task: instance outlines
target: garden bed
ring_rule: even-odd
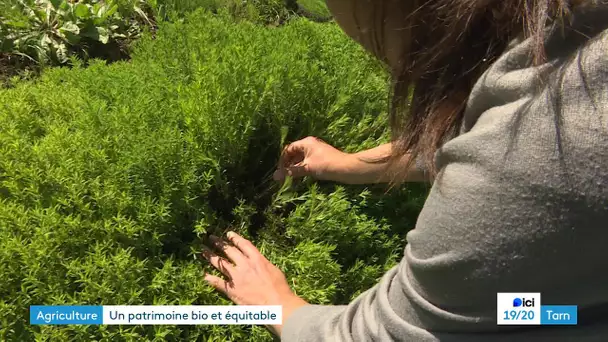
[[[203,281],[201,274],[212,269],[198,257],[209,233],[220,234],[231,228],[251,239],[264,255],[283,270],[297,294],[314,304],[344,304],[369,287],[402,257],[405,233],[412,228],[427,189],[420,187],[399,188],[386,195],[384,187],[344,186],[310,179],[283,189],[270,179],[284,143],[314,135],[349,153],[388,141],[386,102],[388,79],[383,69],[333,24],[317,24],[300,18],[276,29],[199,10],[178,21],[160,23],[155,37],[145,33],[128,60],[109,64],[93,60],[88,67],[47,68],[35,82],[17,82],[9,89],[0,90],[0,266],[0,341],[52,340],[149,340],[268,341],[272,336],[261,326],[30,326],[27,309],[30,305],[73,304],[106,305],[221,305],[231,303]]]

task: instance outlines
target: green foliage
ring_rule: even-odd
[[[11,53],[26,56],[32,60],[42,64],[64,64],[68,62],[71,55],[78,55],[82,57],[88,57],[88,48],[93,44],[107,45],[109,42],[130,41],[138,37],[142,29],[142,24],[151,24],[150,20],[144,11],[147,5],[145,0],[88,0],[76,2],[67,0],[10,0],[1,6],[4,14],[0,14],[0,52]]]
[[[167,19],[173,16],[181,17],[200,8],[207,10],[213,13],[225,12],[238,21],[244,20],[260,24],[278,24],[286,20],[292,15],[285,6],[285,0],[252,0],[248,1],[238,0],[149,0],[157,10],[159,17]]]
[[[251,0],[247,1],[241,0],[147,0],[157,11],[158,16],[165,19],[171,19],[180,18],[189,13],[200,8],[205,9],[214,13],[225,12],[238,21],[244,20],[260,24],[276,26],[283,23],[292,18],[303,16],[313,20],[322,21],[329,21],[331,15],[326,5],[324,0],[304,0],[300,1],[292,0]]]
[[[312,13],[321,17],[327,17],[331,15],[324,0],[299,0],[298,2],[303,8],[311,13]]]
[[[31,326],[26,313],[29,305],[72,304],[201,304],[218,305],[231,303],[201,281],[203,271],[213,271],[198,256],[207,235],[233,229],[251,239],[262,252],[283,270],[297,294],[314,303],[343,303],[373,285],[383,272],[398,262],[406,231],[412,227],[424,189],[401,189],[384,197],[383,189],[364,187],[344,187],[307,180],[281,187],[270,180],[283,144],[312,134],[350,152],[385,142],[387,77],[381,68],[335,26],[296,20],[280,28],[265,27],[199,11],[178,22],[161,24],[154,39],[147,34],[139,42],[131,61],[111,64],[92,62],[88,68],[56,68],[45,71],[37,82],[18,82],[14,88],[0,91],[0,251],[0,341],[52,340],[157,341],[196,340],[220,341],[271,340],[271,335],[260,326]]]

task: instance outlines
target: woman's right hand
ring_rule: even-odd
[[[341,151],[319,139],[315,137],[308,137],[292,143],[285,147],[279,161],[278,167],[273,176],[276,181],[283,181],[287,175],[296,178],[307,176],[311,176],[320,180],[326,180],[342,182],[341,175],[345,175],[348,161],[353,156]]]

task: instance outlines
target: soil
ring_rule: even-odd
[[[36,74],[37,72],[36,64],[32,61],[24,57],[2,53],[0,53],[0,88],[6,88],[11,86],[11,78],[18,76],[25,76],[26,72],[28,72]]]
[[[88,54],[88,58],[93,58],[102,59],[110,63],[127,60],[130,58],[129,53],[129,47],[128,42],[124,41],[117,41],[113,40],[105,44],[93,40],[89,40],[85,42],[85,49]],[[86,58],[83,54],[80,58]]]
[[[39,75],[40,69],[36,63],[26,57],[22,57],[14,54],[0,53],[0,88],[10,88],[12,85],[11,78],[16,77],[27,78]],[[129,59],[129,47],[127,42],[123,41],[112,41],[107,44],[104,44],[91,40],[83,42],[88,46],[86,48],[88,55],[87,57],[81,50],[74,53],[82,59],[96,58],[105,60],[109,63],[127,60]]]

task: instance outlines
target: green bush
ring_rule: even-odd
[[[331,16],[331,14],[328,9],[326,5],[325,0],[299,0],[298,2],[302,8],[303,8],[311,13],[321,17],[327,17]]]
[[[285,0],[186,0],[148,0],[157,10],[159,17],[166,19],[172,18],[173,16],[182,17],[200,8],[207,10],[214,13],[224,12],[229,14],[238,21],[244,20],[260,24],[280,24],[293,15],[287,9],[285,5]]]
[[[162,23],[154,40],[149,35],[141,39],[131,61],[111,64],[96,62],[86,67],[47,69],[36,82],[18,82],[13,89],[0,90],[0,274],[0,340],[15,341],[45,340],[92,340],[115,341],[156,340],[206,340],[210,341],[271,340],[270,334],[260,326],[29,326],[27,309],[30,305],[73,304],[112,305],[159,304],[230,304],[227,300],[201,281],[201,273],[212,269],[197,257],[207,234],[234,229],[252,240],[270,260],[280,266],[297,293],[313,303],[343,303],[370,286],[400,258],[405,232],[412,226],[425,189],[404,188],[384,196],[382,188],[346,187],[309,180],[281,188],[270,179],[282,146],[282,135],[288,142],[313,134],[349,152],[377,145],[387,138],[385,109],[387,84],[385,72],[334,25],[319,25],[299,19],[281,28],[263,27],[198,12],[176,23]]]

